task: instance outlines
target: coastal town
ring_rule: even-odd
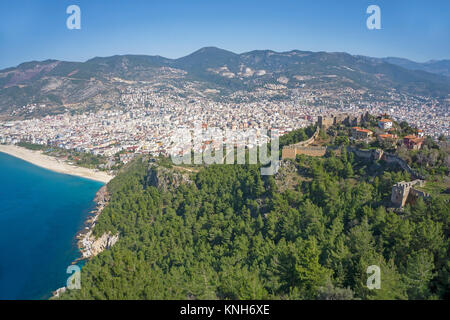
[[[450,1],[241,1],[112,1],[4,0],[0,2],[0,188],[0,299],[4,315],[10,303],[12,314],[18,314],[20,301],[45,301],[50,314],[66,315],[70,301],[77,301],[80,316],[95,314],[84,307],[96,301],[147,301],[141,304],[150,318],[187,319],[258,318],[287,319],[311,309],[312,315],[334,314],[361,316],[347,306],[372,301],[401,301],[391,304],[413,313],[428,301],[445,306],[450,296],[450,19]],[[95,308],[104,316],[124,303],[113,303],[107,308]],[[381,306],[375,311],[389,313]]]
[[[114,166],[117,162],[128,163],[137,154],[162,155],[166,156],[174,153],[183,154],[189,151],[189,145],[180,144],[182,137],[177,137],[182,130],[198,131],[205,136],[204,144],[214,143],[214,138],[206,139],[206,134],[213,137],[215,130],[230,130],[239,134],[238,144],[246,145],[250,129],[277,129],[281,136],[293,130],[315,124],[320,116],[341,113],[356,117],[368,112],[375,115],[390,114],[397,123],[405,121],[415,126],[420,132],[418,138],[429,136],[436,140],[441,136],[450,136],[450,115],[447,101],[439,101],[433,98],[407,95],[392,91],[376,97],[369,93],[346,88],[335,90],[323,90],[303,88],[287,89],[283,84],[284,79],[279,79],[279,85],[266,86],[251,92],[238,91],[221,101],[195,90],[160,90],[159,86],[148,84],[130,85],[121,89],[120,97],[112,107],[77,113],[68,111],[64,113],[20,120],[0,121],[0,144],[15,144],[23,142],[79,151],[106,157],[108,161],[102,168],[106,170]],[[380,126],[383,132],[377,136],[381,139],[393,138],[387,127]],[[358,138],[370,134],[364,129],[355,128],[353,136]],[[45,105],[32,104],[22,108],[31,112],[37,108],[45,108]],[[256,144],[267,142],[268,137],[262,135]],[[284,98],[274,99],[274,95],[280,95]],[[412,136],[410,142],[418,144]],[[393,124],[387,121],[388,126]]]

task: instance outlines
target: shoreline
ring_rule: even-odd
[[[72,263],[73,264],[79,261],[86,260],[97,255],[104,250],[114,245],[118,239],[118,235],[113,236],[108,232],[97,238],[93,234],[93,230],[99,217],[102,213],[104,209],[108,204],[110,199],[110,195],[107,190],[107,186],[105,185],[98,190],[94,199],[96,206],[90,213],[83,225],[83,229],[78,232],[75,237],[77,240],[77,245],[80,252],[81,256]]]
[[[64,161],[57,158],[45,155],[40,151],[35,151],[13,145],[0,145],[0,151],[11,156],[18,158],[32,164],[55,172],[84,178],[105,183],[105,184],[115,177],[104,172],[68,164]]]
[[[102,213],[104,208],[108,205],[110,196],[107,190],[107,185],[103,185],[97,192],[94,201],[96,204],[95,208],[89,214],[83,224],[83,228],[79,231],[77,233],[75,237],[80,256],[70,264],[75,265],[80,261],[88,260],[105,250],[110,248],[119,240],[119,234],[113,235],[106,233],[97,239],[93,234],[93,230],[99,217]],[[66,292],[67,288],[66,285],[52,292],[50,300],[59,298],[62,294]]]
[[[86,168],[74,166],[67,163],[63,160],[43,154],[42,151],[36,151],[13,145],[0,145],[0,152],[4,153],[32,164],[61,174],[66,174],[104,183],[104,185],[97,191],[94,199],[95,207],[90,211],[81,228],[76,234],[74,238],[76,239],[79,255],[71,264],[73,265],[82,260],[87,260],[105,250],[111,247],[117,242],[119,235],[104,234],[97,239],[93,236],[93,230],[99,217],[109,201],[109,194],[107,190],[107,183],[115,177],[106,173]],[[67,287],[62,287],[51,293],[50,299],[57,298],[66,291]]]

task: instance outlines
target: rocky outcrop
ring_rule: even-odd
[[[86,220],[84,230],[80,232],[77,236],[78,242],[78,246],[81,252],[81,256],[80,260],[89,258],[97,255],[106,249],[108,249],[114,245],[118,241],[119,237],[118,233],[113,235],[109,232],[104,234],[97,239],[93,234],[93,230],[100,215],[108,203],[110,197],[107,191],[107,187],[103,186],[97,193],[94,200],[97,204],[97,208],[90,213],[94,214]]]
[[[183,173],[174,169],[170,169],[165,167],[159,166],[155,164],[150,164],[146,179],[146,186],[153,186],[163,191],[167,191],[170,189],[176,188],[182,184],[188,184],[193,183],[188,172]]]
[[[80,249],[82,253],[82,259],[86,259],[97,255],[105,250],[110,248],[117,242],[119,238],[119,234],[112,235],[110,232],[104,234],[96,239],[92,233],[91,229],[80,241]]]
[[[80,260],[87,259],[97,255],[103,251],[112,247],[119,239],[119,234],[112,235],[111,233],[104,233],[101,237],[97,238],[93,235],[93,230],[100,215],[108,203],[110,198],[106,184],[96,193],[94,200],[97,205],[95,210],[91,211],[91,215],[85,222],[85,226],[84,230],[78,233],[76,237],[78,240],[78,247],[81,253],[81,257],[74,261],[72,264],[76,264]],[[67,287],[62,287],[53,292],[51,299],[56,299],[66,292]]]
[[[107,186],[106,185],[102,187],[101,187],[96,194],[94,200],[97,204],[98,205],[106,205],[106,204],[109,200],[109,195],[107,190]]]
[[[52,298],[59,298],[62,294],[66,292],[67,288],[65,287],[64,287],[57,289],[58,290],[52,292]]]

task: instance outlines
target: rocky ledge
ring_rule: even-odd
[[[106,249],[108,249],[114,245],[119,239],[119,234],[112,235],[110,232],[104,234],[97,239],[93,234],[93,230],[100,215],[108,203],[110,197],[106,186],[103,186],[97,193],[94,200],[97,204],[96,209],[91,212],[93,215],[86,220],[84,230],[77,234],[78,246],[81,252],[81,258],[77,260],[87,259],[97,255]]]
[[[60,288],[53,292],[53,295],[51,299],[58,298],[64,293],[65,293],[67,288],[65,287],[61,287],[63,288]]]
[[[193,182],[190,178],[191,171],[190,173],[188,168],[186,172],[182,172],[173,168],[167,168],[156,164],[150,163],[145,182],[146,186],[153,186],[161,190],[166,192],[169,190],[178,188],[182,184],[189,184]]]
[[[106,249],[108,249],[114,245],[119,239],[119,234],[112,235],[110,232],[104,234],[97,239],[92,235],[92,231],[89,231],[79,242],[79,246],[82,253],[81,259],[87,259],[97,255]]]
[[[76,238],[78,239],[78,246],[81,252],[81,257],[74,261],[72,264],[76,264],[78,261],[90,258],[113,246],[119,240],[119,234],[113,235],[110,233],[104,233],[101,237],[97,238],[93,235],[93,230],[100,215],[108,203],[110,198],[109,194],[107,191],[107,186],[105,185],[98,191],[94,200],[98,206],[91,212],[91,216],[85,220],[85,228],[77,234]],[[66,292],[67,288],[66,287],[62,287],[53,292],[51,299],[56,299]]]

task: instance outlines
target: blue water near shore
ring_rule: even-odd
[[[52,291],[65,285],[67,279],[70,275],[66,273],[67,268],[79,255],[75,237],[76,233],[83,227],[83,222],[95,205],[93,200],[102,183],[82,178],[57,173],[35,166],[24,161],[0,152],[0,299],[49,299]]]

